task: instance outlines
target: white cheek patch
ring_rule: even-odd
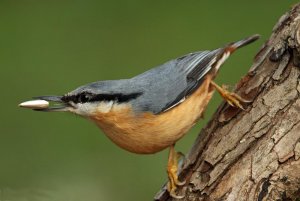
[[[96,110],[97,104],[89,103],[76,103],[78,104],[73,104],[73,107],[70,108],[69,111],[76,114],[83,116],[89,116],[90,114],[95,112]]]
[[[96,110],[97,108],[97,111],[102,113],[106,113],[110,112],[113,106],[114,102],[115,101],[104,101],[106,102],[101,102],[98,104]]]
[[[96,113],[100,112],[101,113],[107,113],[112,109],[114,102],[112,101],[105,101],[107,102],[102,102],[84,103],[79,103],[74,105],[75,107],[70,111],[72,112],[82,116],[89,116]]]

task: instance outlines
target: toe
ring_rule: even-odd
[[[186,184],[186,181],[179,181],[177,178],[176,185],[178,186],[182,186]]]
[[[184,195],[177,195],[175,191],[174,189],[174,191],[170,191],[170,195],[172,198],[179,199],[183,199],[184,197]]]

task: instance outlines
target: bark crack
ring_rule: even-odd
[[[268,189],[271,184],[269,180],[270,179],[266,179],[263,183],[262,188],[261,186],[261,191],[259,192],[258,199],[256,200],[261,201],[262,201],[265,196],[266,198],[266,196],[268,193]]]

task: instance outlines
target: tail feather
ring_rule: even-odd
[[[230,53],[234,52],[235,50],[239,48],[247,45],[255,41],[260,38],[260,35],[256,34],[254,35],[253,35],[249,37],[233,43],[229,44],[227,50],[231,52]]]
[[[223,53],[221,55],[215,65],[215,68],[218,70],[220,67],[231,54],[232,53],[237,49],[241,47],[245,46],[259,39],[260,35],[256,34],[249,37],[236,42],[230,43],[229,45],[225,46]]]

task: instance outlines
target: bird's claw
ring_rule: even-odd
[[[168,163],[167,170],[169,181],[167,185],[167,189],[171,197],[178,199],[181,199],[185,196],[181,195],[177,195],[176,192],[178,186],[183,186],[187,182],[183,181],[179,181],[177,173],[178,171],[178,160],[180,157],[184,157],[184,155],[180,152],[176,152],[174,149],[174,145],[172,145],[170,149],[169,158]]]
[[[184,197],[184,195],[177,195],[176,192],[176,188],[174,189],[168,189],[169,193],[169,194],[172,198],[179,199],[183,199]]]
[[[253,101],[247,100],[239,96],[238,94],[230,92],[226,89],[228,88],[223,86],[222,87],[218,86],[215,82],[212,81],[211,83],[214,87],[227,102],[230,106],[239,108],[243,110],[245,110],[245,109],[241,103],[249,103]]]
[[[226,91],[223,91],[223,94],[221,94],[223,98],[227,101],[227,103],[233,107],[235,107],[239,108],[243,110],[244,110],[246,109],[242,106],[241,102],[246,102],[244,103],[250,102],[242,98],[238,95],[237,94]]]
[[[181,182],[178,181],[178,183],[172,183],[172,181],[169,181],[167,185],[167,189],[169,193],[169,195],[173,198],[180,199],[184,198],[184,195],[179,195],[176,193],[177,187],[178,186],[183,186],[185,183],[185,181]]]

